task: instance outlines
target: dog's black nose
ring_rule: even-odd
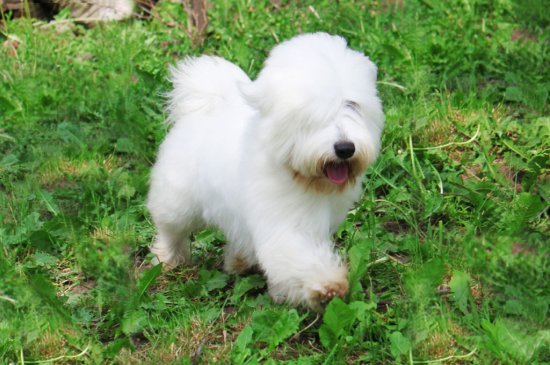
[[[355,151],[355,147],[353,143],[351,142],[345,141],[341,141],[343,142],[338,142],[334,144],[334,149],[337,157],[341,159],[347,159],[352,157]]]

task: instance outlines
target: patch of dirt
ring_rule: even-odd
[[[384,313],[388,311],[390,311],[388,310],[396,304],[393,301],[389,300],[380,300],[379,302],[378,300],[376,311],[380,313]]]
[[[407,224],[403,222],[395,221],[386,221],[381,224],[384,230],[388,232],[396,234],[403,233],[407,232]]]
[[[512,254],[515,255],[521,255],[536,256],[538,253],[536,249],[524,243],[518,242],[517,242],[512,245]]]
[[[524,29],[515,28],[512,32],[511,36],[511,40],[515,42],[534,42],[538,40],[536,34],[534,34]]]
[[[508,165],[504,159],[499,157],[493,163],[493,165],[496,165],[499,172],[513,187],[517,193],[522,193],[521,176],[521,171],[516,171],[509,165]]]
[[[147,345],[149,341],[146,336],[142,333],[135,333],[130,336],[130,342],[131,340],[133,346],[138,350],[142,348]]]
[[[481,180],[480,176],[482,171],[482,169],[480,165],[474,165],[466,166],[467,165],[463,166],[463,171],[464,171],[460,176],[463,182],[466,182],[470,180],[470,179]]]
[[[88,279],[81,282],[69,288],[69,292],[74,295],[81,295],[86,294],[92,289],[96,286],[96,281],[92,279]]]
[[[511,166],[501,157],[497,157],[492,163],[492,166],[495,167],[498,172],[510,185],[517,193],[521,193],[523,190],[521,183],[521,179],[523,175],[522,171],[517,171]],[[484,175],[483,170],[481,165],[464,165],[462,168],[463,172],[460,176],[463,182],[473,179],[480,181],[484,179]]]
[[[96,281],[93,279],[87,279],[83,278],[82,274],[73,272],[71,268],[65,268],[59,272],[55,284],[58,289],[57,292],[58,296],[80,296],[85,295],[92,289],[96,286]]]

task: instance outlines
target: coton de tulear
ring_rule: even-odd
[[[377,67],[363,54],[348,48],[343,38],[323,33],[298,35],[276,46],[271,52],[257,79],[253,81],[237,66],[219,57],[205,56],[184,59],[171,71],[174,88],[169,95],[169,120],[173,125],[162,145],[152,172],[148,206],[157,229],[157,236],[151,250],[167,267],[191,263],[190,234],[208,225],[222,229],[227,240],[225,251],[225,270],[230,273],[241,273],[256,265],[266,274],[270,294],[274,301],[308,306],[315,309],[334,296],[344,296],[348,289],[346,264],[335,251],[331,237],[360,195],[363,174],[379,153],[384,116],[376,88]]]

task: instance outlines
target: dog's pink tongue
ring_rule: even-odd
[[[325,171],[327,176],[332,183],[339,185],[345,183],[348,178],[349,170],[348,164],[344,163],[331,163],[326,166]]]

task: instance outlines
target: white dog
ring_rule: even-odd
[[[331,237],[345,217],[348,210],[360,196],[362,178],[366,168],[378,156],[384,117],[376,89],[376,67],[365,55],[347,48],[344,38],[323,33],[299,35],[274,47],[258,77],[254,82],[237,66],[219,57],[206,56],[185,59],[171,70],[174,89],[170,94],[169,121],[174,124],[161,147],[152,175],[148,205],[158,232],[151,250],[168,267],[191,263],[190,234],[208,225],[220,228],[226,236],[225,268],[228,273],[240,273],[256,265],[266,274],[270,294],[275,301],[316,308],[334,296],[344,296],[348,291],[347,266],[334,250]]]

